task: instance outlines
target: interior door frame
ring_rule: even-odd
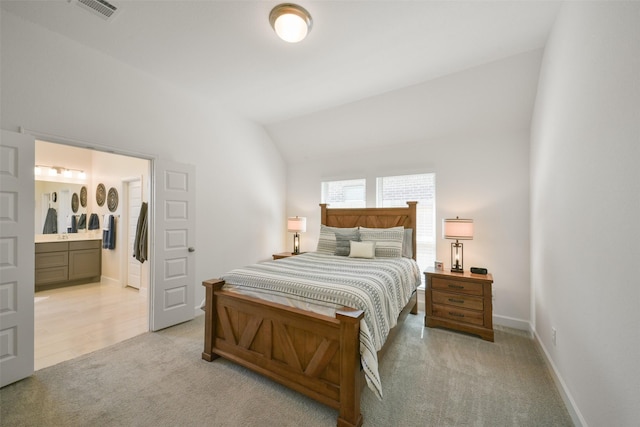
[[[85,149],[99,151],[106,153],[138,158],[149,161],[149,181],[150,187],[148,220],[149,230],[153,230],[155,225],[155,219],[153,213],[155,186],[155,182],[154,175],[156,170],[155,163],[158,160],[156,156],[144,153],[116,148],[112,147],[55,135],[40,132],[27,129],[20,127],[19,133],[28,134],[34,137],[35,140],[40,140],[52,143],[70,146]],[[147,298],[148,310],[147,328],[150,332],[153,316],[153,306],[151,298],[154,282],[153,274],[155,263],[154,257],[150,257],[149,261],[150,265],[149,286]],[[149,239],[149,249],[155,248],[155,237],[152,233],[148,233]],[[33,186],[35,186],[35,177]]]
[[[124,208],[121,216],[121,220],[126,228],[126,235],[122,237],[124,241],[125,237],[127,244],[130,244],[128,237],[128,231],[131,224],[129,220],[131,212],[130,211],[129,201],[130,191],[129,185],[133,182],[139,181],[142,190],[144,184],[145,184],[143,176],[133,176],[122,178],[121,181],[123,188],[122,200]],[[128,280],[129,262],[128,251],[124,251],[121,255],[120,268],[120,275],[122,287],[128,286]],[[151,293],[148,292],[150,288],[151,276],[150,271],[147,277],[148,282],[146,290],[147,296]],[[150,162],[149,175],[152,173],[152,166]],[[143,286],[137,290],[143,291]],[[150,193],[149,198],[151,202],[152,196]],[[149,179],[150,182],[154,180]]]

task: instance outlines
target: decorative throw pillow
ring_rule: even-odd
[[[401,257],[402,253],[404,236],[404,227],[398,226],[399,227],[385,228],[368,228],[360,227],[360,241],[372,241],[376,243],[375,250],[375,257]]]
[[[376,243],[371,241],[364,242],[352,241],[350,243],[350,248],[349,257],[358,258],[374,258],[375,254]]]
[[[345,229],[341,229],[333,228],[335,234],[336,240],[336,246],[335,255],[342,256],[348,256],[350,252],[350,241],[359,241],[359,234],[357,229],[349,228]]]
[[[317,253],[329,254],[333,255],[336,250],[336,237],[335,233],[325,226],[321,224],[321,228],[317,248]]]
[[[338,252],[338,242],[337,235],[344,236],[348,236],[348,239],[355,240],[359,240],[357,227],[348,228],[330,227],[322,224],[317,248],[317,252],[327,254],[333,254],[347,256],[349,251],[348,240],[345,242],[341,239],[341,248]]]

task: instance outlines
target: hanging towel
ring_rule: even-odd
[[[71,215],[67,217],[67,232],[70,233],[77,233],[77,216],[75,215]]]
[[[85,215],[84,213],[80,215],[77,226],[78,229],[85,229],[87,228],[86,219],[86,213]]]
[[[43,230],[43,234],[57,234],[57,211],[53,208],[49,208],[47,212],[46,218],[44,224]]]
[[[92,213],[90,216],[89,220],[88,229],[91,230],[96,230],[100,228],[100,224],[98,215],[96,213]]]
[[[134,241],[134,245],[133,249],[134,255],[133,255],[140,263],[144,263],[147,258],[147,231],[148,227],[147,222],[147,214],[148,206],[146,202],[143,202],[140,209],[140,212],[137,224],[136,233]]]
[[[112,250],[115,249],[116,237],[115,217],[113,215],[109,215],[108,221],[104,221],[106,226],[103,230],[103,242],[102,246],[104,249],[108,249]]]

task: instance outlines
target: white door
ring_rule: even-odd
[[[128,189],[127,194],[127,240],[128,244],[127,255],[127,285],[137,289],[141,289],[141,281],[142,265],[134,256],[134,244],[136,236],[138,220],[142,203],[142,188],[141,179],[127,181],[126,185]]]
[[[69,189],[62,189],[58,191],[58,210],[57,214],[58,222],[58,233],[68,233],[68,228],[70,227],[71,223],[70,215],[72,214],[71,209],[71,198],[70,194]]]
[[[194,252],[195,238],[195,166],[156,159],[154,163],[154,209],[152,255],[152,274],[151,299],[152,307],[150,319],[151,330],[156,331],[192,319],[195,313],[194,296],[196,283],[195,276],[195,256]]]
[[[34,265],[35,253],[34,236],[35,206],[34,159],[35,141],[32,136],[2,130],[0,141],[0,388],[29,376],[34,372]]]

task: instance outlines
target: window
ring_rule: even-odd
[[[406,201],[417,201],[417,225],[416,238],[417,248],[416,259],[421,269],[432,266],[436,258],[435,196],[435,173],[382,177],[376,178],[376,207],[406,207]],[[322,182],[322,203],[327,203],[333,208],[355,208],[366,207],[366,179],[332,181]]]
[[[436,258],[435,199],[435,174],[423,174],[383,177],[377,178],[376,188],[377,198],[376,203],[378,207],[405,207],[407,201],[417,201],[417,230],[416,235],[417,249],[416,258],[421,269],[432,266]]]
[[[327,203],[332,208],[362,208],[366,207],[366,179],[355,179],[353,180],[347,180],[322,182],[322,188],[321,203]]]

